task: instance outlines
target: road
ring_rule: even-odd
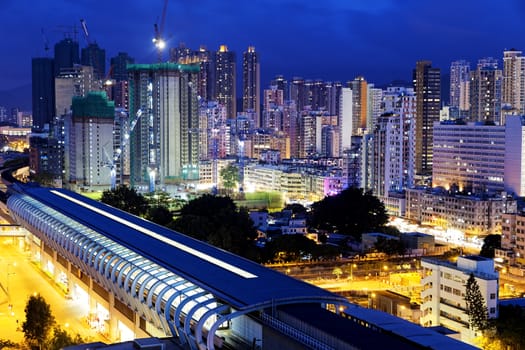
[[[37,267],[19,245],[18,239],[8,238],[0,238],[0,339],[6,339],[16,342],[23,341],[23,333],[16,327],[20,328],[25,319],[24,309],[28,299],[31,295],[37,293],[43,296],[47,303],[50,304],[52,313],[55,317],[56,322],[62,329],[66,329],[71,334],[80,334],[85,341],[107,341],[87,325],[82,319],[88,312],[87,307],[74,300],[68,300],[49,277]]]

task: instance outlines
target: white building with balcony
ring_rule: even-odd
[[[421,264],[424,271],[424,276],[422,280],[423,289],[421,293],[422,302],[421,307],[422,314],[420,323],[424,326],[443,326],[459,333],[462,341],[469,343],[475,338],[476,333],[469,325],[469,317],[466,313],[466,306],[465,297],[467,279],[473,274],[483,297],[487,310],[489,318],[496,318],[498,314],[498,288],[499,274],[494,270],[494,260],[478,256],[460,256],[456,263],[434,259],[423,258]]]

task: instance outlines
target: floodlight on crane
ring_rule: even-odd
[[[159,62],[162,62],[162,52],[165,47],[166,47],[166,43],[163,37],[163,33],[166,15],[168,0],[164,0],[164,3],[161,15],[160,24],[155,23],[154,26],[154,33],[155,35],[152,41],[157,49],[158,59]]]

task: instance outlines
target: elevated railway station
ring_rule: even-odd
[[[146,337],[172,337],[181,347],[189,349],[213,349],[220,348],[243,349],[371,349],[383,344],[391,349],[428,349],[435,340],[429,336],[432,332],[414,325],[416,333],[426,334],[424,344],[402,334],[392,333],[393,327],[387,328],[351,315],[363,308],[350,303],[343,297],[293,278],[179,233],[67,190],[47,188],[16,183],[9,186],[7,208],[14,221],[29,232],[23,239],[25,247],[30,253],[30,258],[44,270],[63,290],[66,297],[82,301],[87,306],[88,320],[112,342],[126,341]],[[468,345],[435,333],[440,345],[446,344],[449,349],[470,349]],[[383,313],[369,309],[374,315]]]

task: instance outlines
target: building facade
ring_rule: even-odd
[[[470,121],[489,121],[501,124],[501,99],[502,77],[502,72],[498,67],[498,63],[496,59],[490,57],[479,60],[476,70],[471,72],[470,77]]]
[[[478,256],[460,256],[456,263],[434,259],[422,258],[421,265],[424,270],[424,276],[422,280],[423,289],[421,295],[423,302],[421,306],[422,313],[421,322],[422,326],[443,326],[461,334],[461,340],[469,343],[473,341],[476,335],[474,330],[470,327],[468,313],[467,315],[465,297],[466,291],[466,283],[472,273],[478,285],[486,307],[489,318],[498,318],[498,300],[499,274],[494,270],[494,260]]]
[[[113,138],[115,111],[113,101],[108,101],[105,92],[89,92],[86,97],[73,97],[72,112],[65,119],[64,128],[65,136],[65,156],[64,160],[65,178],[64,186],[73,190],[90,191],[105,190],[110,187],[111,176],[109,163],[113,153]]]
[[[495,195],[493,196],[478,196],[458,195],[452,192],[436,189],[425,189],[413,188],[406,190],[406,218],[417,223],[430,226],[439,227],[445,230],[459,230],[468,236],[477,237],[483,237],[489,234],[497,234],[501,233],[502,214],[506,213],[514,213],[517,209],[517,201],[510,196]]]
[[[199,120],[197,91],[191,87],[197,85],[199,66],[170,63],[151,64],[136,64],[128,66],[130,78],[130,114],[133,118],[134,129],[130,141],[131,159],[130,180],[132,184],[141,184],[153,190],[156,184],[168,184],[175,181],[190,181],[198,179],[199,145]]]
[[[434,164],[432,174],[432,187],[442,187],[448,190],[455,188],[458,192],[483,193],[495,193],[504,191],[505,139],[505,127],[478,122],[465,123],[461,121],[448,121],[434,124]]]
[[[414,90],[416,97],[415,132],[415,168],[416,174],[425,175],[430,175],[432,170],[433,160],[433,123],[439,120],[439,116],[441,105],[441,80],[439,68],[433,68],[430,61],[418,61],[413,74]]]
[[[522,51],[511,49],[504,51],[503,61],[502,106],[506,114],[523,115],[525,112],[525,56],[522,56]],[[505,114],[501,116],[505,119]]]
[[[525,196],[525,160],[522,158],[525,153],[525,117],[521,116],[509,116],[506,121],[505,134],[505,141],[504,172],[505,190],[510,193],[517,196]]]
[[[450,107],[452,110],[452,117],[465,117],[470,107],[469,104],[470,66],[470,62],[463,60],[459,60],[451,62],[450,73]]]
[[[32,103],[33,123],[32,125],[35,130],[42,130],[46,124],[49,125],[52,121],[55,114],[55,87],[54,58],[41,57],[32,59]]]
[[[85,66],[89,66],[93,67],[93,72],[95,80],[103,80],[106,75],[106,54],[105,50],[99,47],[97,43],[91,43],[86,47],[81,50],[81,64]]]
[[[228,50],[227,45],[221,45],[219,49],[215,54],[214,58],[215,70],[215,77],[214,81],[215,85],[215,100],[226,107],[228,118],[235,118],[237,113],[236,104],[236,60],[235,53]]]
[[[260,117],[260,68],[259,55],[255,50],[255,46],[249,46],[247,50],[243,54],[243,111],[255,111],[256,119],[257,121]]]

